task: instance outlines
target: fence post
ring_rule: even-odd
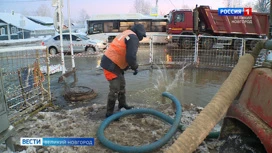
[[[24,89],[23,82],[24,82],[26,81],[22,79],[21,74],[21,70],[16,71],[18,72],[19,84],[20,84],[21,92],[22,96],[24,100],[24,104],[27,105],[31,106],[31,104],[27,102],[28,98],[26,91]],[[20,110],[23,106],[22,104],[20,107]],[[27,67],[25,68],[29,69],[29,67]],[[27,86],[26,86],[27,88],[29,87]]]
[[[195,48],[194,59],[194,63],[197,63],[198,59],[197,61],[198,55],[198,45],[199,47],[198,42],[199,42],[198,39],[199,41],[199,36],[196,35],[195,38]]]
[[[242,41],[239,54],[239,58],[245,54],[245,48],[246,50],[245,45],[245,39],[243,37]]]
[[[46,49],[46,59],[47,73],[48,87],[48,102],[52,103],[51,102],[51,98],[50,83],[50,66],[49,51],[47,47]]]
[[[40,66],[40,62],[39,57],[40,59],[39,52],[40,51],[36,50],[36,61],[34,63],[34,71],[33,76],[35,81],[37,79],[34,77],[38,77],[38,79],[36,83],[34,80],[34,86],[35,88],[35,84],[37,88],[41,88],[39,89],[38,90],[38,95],[41,90],[42,100],[44,100],[43,84],[42,84],[44,77],[42,75],[44,74],[41,74]],[[36,62],[38,63],[35,63]]]
[[[154,54],[153,49],[153,36],[154,38],[153,34],[150,38],[150,42],[149,40],[150,46],[150,53],[149,57],[150,55],[149,59],[149,63],[151,66],[152,69],[153,67],[153,52]]]

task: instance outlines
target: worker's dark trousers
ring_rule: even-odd
[[[121,74],[116,78],[114,79],[109,81],[109,88],[110,90],[108,95],[107,108],[107,114],[105,115],[109,115],[113,114],[116,100],[118,99],[119,102],[119,106],[117,107],[121,108],[122,106],[126,105],[125,87],[126,86],[125,79],[123,74]]]

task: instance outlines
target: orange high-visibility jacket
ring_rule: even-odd
[[[111,72],[106,70],[107,69],[103,69],[104,74],[105,78],[109,81],[114,79],[117,78],[117,75]]]
[[[118,35],[116,37],[112,42],[109,47],[105,53],[105,57],[106,56],[122,69],[125,69],[128,65],[127,61],[126,60],[126,46],[125,39],[131,39],[128,36],[128,35],[133,34],[137,35],[132,31],[130,30],[127,30]]]

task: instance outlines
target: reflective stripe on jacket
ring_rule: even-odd
[[[126,60],[126,46],[125,39],[129,39],[128,35],[133,34],[137,35],[132,31],[130,30],[127,30],[118,35],[116,37],[112,42],[109,47],[105,53],[105,57],[106,55],[108,58],[122,69],[125,69],[128,65],[127,61]]]

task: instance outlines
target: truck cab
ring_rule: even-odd
[[[168,21],[166,29],[168,36],[168,42],[178,43],[179,47],[186,49],[189,49],[194,47],[195,39],[194,35],[198,35],[200,34],[204,35],[209,34],[205,32],[207,32],[208,28],[207,24],[204,24],[203,16],[200,15],[204,12],[199,12],[204,9],[209,9],[209,6],[199,6],[201,7],[197,7],[193,10],[189,9],[176,9],[169,12],[170,13],[164,16],[169,19],[168,20]],[[199,41],[202,45],[201,46],[206,49],[211,49],[213,45],[213,41],[209,38],[204,38],[199,40]]]
[[[165,17],[168,17],[168,20],[167,29],[166,29],[168,34],[193,34],[193,14],[192,10],[188,9],[181,9],[177,10],[173,10]]]

